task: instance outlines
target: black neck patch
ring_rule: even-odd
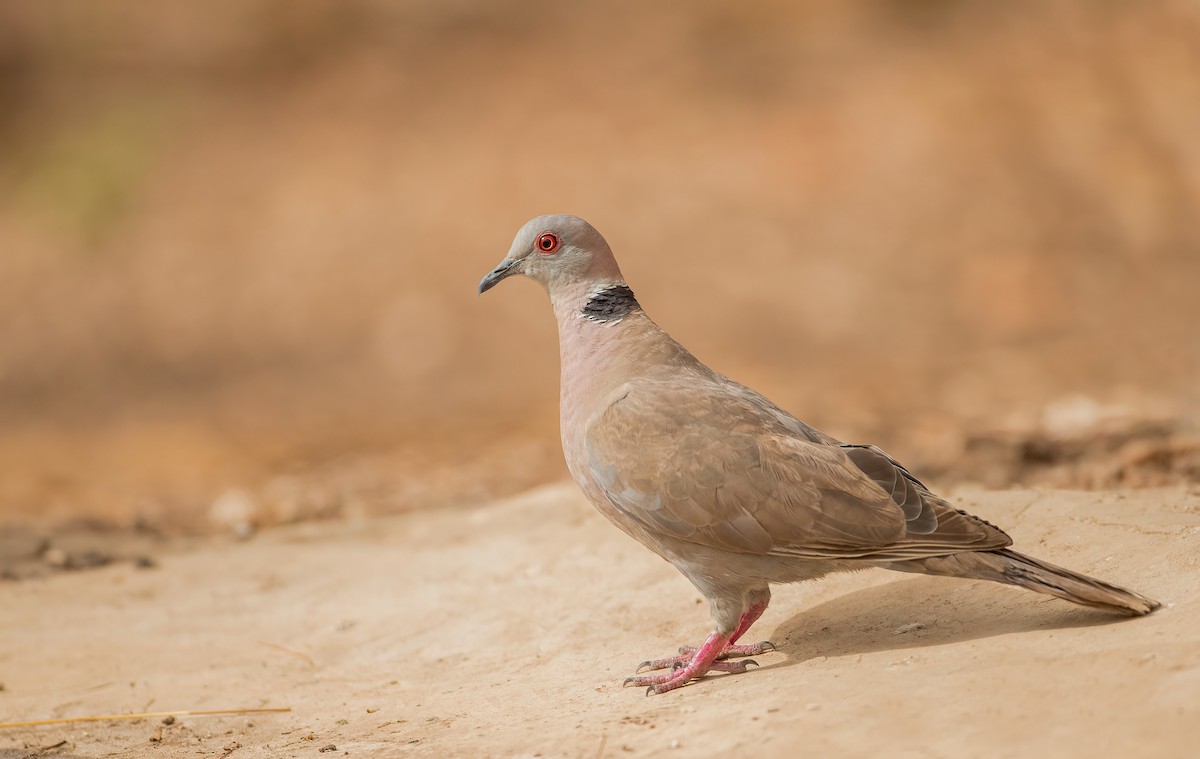
[[[631,312],[640,308],[632,290],[626,285],[616,285],[600,290],[591,296],[580,312],[580,316],[599,322],[619,321]]]

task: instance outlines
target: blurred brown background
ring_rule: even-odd
[[[1000,486],[1020,481],[1082,486],[1200,480],[1200,296],[1200,8],[1193,3],[960,3],[901,0],[718,3],[257,0],[219,3],[37,2],[0,1],[0,523],[139,525],[170,532],[207,530],[220,523],[375,513],[477,500],[565,476],[557,446],[557,350],[545,295],[524,281],[477,298],[474,285],[503,256],[518,225],[538,213],[585,215],[607,236],[647,311],[703,359],[841,438],[876,441],[941,484],[964,478]]]

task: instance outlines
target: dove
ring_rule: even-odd
[[[647,695],[671,691],[713,671],[742,674],[755,660],[744,658],[776,649],[770,642],[738,643],[769,605],[771,585],[813,580],[832,573],[876,567],[897,571],[996,581],[1132,617],[1148,614],[1161,605],[1150,598],[1010,550],[1011,538],[997,526],[952,506],[881,449],[872,445],[847,444],[804,423],[760,394],[708,368],[650,319],[623,277],[608,243],[587,221],[572,215],[545,215],[521,226],[506,257],[478,285],[480,295],[516,274],[534,279],[547,289],[557,323],[561,365],[560,414],[562,448],[570,474],[594,507],[617,527],[677,568],[707,600],[714,627],[700,646],[679,648],[680,655],[645,661],[625,683],[646,687]]]

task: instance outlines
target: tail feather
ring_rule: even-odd
[[[1058,597],[1075,603],[1133,616],[1143,616],[1162,606],[1159,602],[1136,593],[1007,549],[989,551],[967,552],[944,556],[890,563],[890,568],[904,571],[969,578],[985,579],[1021,587]]]

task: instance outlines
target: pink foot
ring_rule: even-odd
[[[759,665],[752,660],[727,661],[719,659],[723,655],[738,655],[738,648],[750,649],[758,647],[754,646],[729,646],[730,636],[713,633],[702,646],[693,650],[692,656],[683,655],[668,659],[645,662],[639,667],[638,671],[649,665],[652,669],[671,668],[671,673],[656,675],[636,675],[625,680],[623,685],[647,686],[646,694],[660,694],[681,687],[691,680],[700,677],[713,670],[731,673],[744,673],[750,664]]]
[[[752,605],[743,613],[735,630],[731,634],[712,633],[700,647],[681,646],[679,656],[642,662],[635,672],[670,668],[670,674],[652,675],[638,675],[625,679],[624,685],[632,684],[647,687],[646,695],[662,693],[681,687],[692,679],[701,677],[708,672],[713,670],[731,673],[744,673],[749,665],[759,666],[757,662],[750,660],[727,661],[731,657],[749,656],[777,650],[773,643],[766,641],[751,645],[734,645],[737,641],[761,615],[766,608],[770,593],[764,588],[760,593],[760,600]]]
[[[777,650],[776,646],[769,641],[763,641],[756,644],[748,645],[728,644],[719,652],[712,668],[721,671],[736,672],[743,672],[745,667],[736,670],[737,662],[728,662],[722,661],[732,657],[753,656]],[[643,661],[637,668],[635,672],[639,673],[645,670],[651,671],[660,669],[675,668],[688,664],[700,649],[692,646],[681,646],[679,650],[679,656]],[[757,666],[757,662],[746,662],[752,663]]]

